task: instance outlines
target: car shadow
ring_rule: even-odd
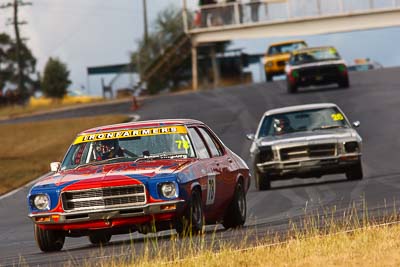
[[[345,88],[339,87],[336,85],[329,85],[331,86],[315,87],[300,87],[295,94],[306,94],[322,92],[333,91],[342,90],[346,90],[350,88]]]
[[[274,186],[273,181],[271,187],[268,191],[280,190],[285,189],[289,189],[305,187],[309,187],[325,185],[341,183],[346,182],[353,182],[355,181],[351,181],[344,178],[341,179],[325,181],[318,181],[303,183],[287,185],[279,186]]]
[[[215,227],[212,229],[206,229],[203,235],[186,236],[180,237],[173,231],[171,233],[167,233],[160,235],[151,234],[147,235],[131,237],[131,238],[127,237],[126,239],[113,241],[103,245],[98,245],[90,244],[84,245],[77,247],[64,249],[56,253],[66,253],[70,252],[87,250],[91,250],[95,248],[104,248],[117,246],[136,245],[146,244],[150,242],[151,243],[155,241],[169,241],[176,238],[177,239],[185,240],[186,239],[200,239],[204,236],[210,236],[215,235],[219,233],[227,231],[226,229],[215,229]],[[79,238],[85,239],[85,235]],[[163,231],[158,232],[163,234]],[[171,231],[170,229],[165,231]],[[127,236],[130,234],[126,234]],[[133,233],[136,234],[137,232]]]

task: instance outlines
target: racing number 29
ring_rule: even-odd
[[[337,114],[332,114],[331,116],[334,121],[339,121],[344,120],[344,118],[342,114],[340,113],[335,113]]]

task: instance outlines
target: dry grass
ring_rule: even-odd
[[[364,227],[350,233],[342,232],[325,235],[307,235],[290,239],[277,245],[262,244],[256,247],[244,249],[232,249],[228,244],[218,252],[213,252],[209,249],[194,250],[185,257],[176,249],[174,241],[171,241],[171,246],[158,252],[156,256],[139,255],[128,263],[119,257],[100,263],[96,262],[96,266],[140,266],[144,267],[151,266],[229,266],[323,266],[400,266],[400,256],[398,252],[400,248],[400,224],[394,226]],[[93,262],[88,262],[86,266],[92,266]]]
[[[289,223],[287,230],[279,232],[270,231],[266,232],[259,232],[256,227],[251,227],[229,233],[234,239],[227,239],[215,231],[206,235],[179,238],[175,235],[171,235],[170,240],[161,241],[157,236],[146,236],[140,251],[136,251],[132,241],[131,248],[126,251],[126,247],[119,252],[115,251],[113,255],[102,260],[84,262],[83,266],[113,266],[117,267],[136,266],[146,267],[151,266],[245,266],[400,266],[400,256],[398,252],[400,248],[400,223],[396,206],[388,206],[384,213],[378,213],[372,217],[364,200],[362,208],[358,210],[354,204],[339,212],[334,205],[334,207],[324,209],[323,215],[313,211],[305,211],[303,216]]]
[[[26,183],[49,171],[49,163],[53,161],[61,161],[63,156],[77,133],[88,128],[108,124],[119,123],[127,120],[126,116],[118,115],[120,116],[111,115],[113,116],[103,116],[56,120],[32,123],[10,124],[0,125],[0,138],[1,142],[0,165],[0,195]]]
[[[377,229],[368,228],[359,230],[352,234],[340,233],[340,234],[325,236],[316,236],[306,239],[297,239],[289,240],[286,244],[275,247],[271,247],[257,248],[242,252],[226,250],[219,254],[206,253],[198,258],[190,258],[180,262],[168,264],[166,265],[191,266],[276,266],[399,266],[400,262],[400,256],[398,252],[400,248],[400,226],[394,227],[384,227]]]
[[[84,105],[81,103],[61,103],[56,102],[43,106],[35,106],[27,105],[23,106],[19,105],[4,106],[0,107],[0,118],[12,118],[17,117],[23,115],[28,115],[30,114],[39,112],[57,110],[69,107],[78,107]],[[93,103],[105,101],[101,99],[98,99],[100,100],[90,102]]]

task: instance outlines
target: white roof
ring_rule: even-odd
[[[312,104],[302,105],[290,106],[281,108],[273,109],[269,110],[264,113],[264,116],[267,116],[277,114],[293,112],[305,110],[316,109],[324,108],[337,107],[337,105],[332,103],[320,103],[316,104]]]

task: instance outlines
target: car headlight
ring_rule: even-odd
[[[266,61],[266,66],[268,67],[272,67],[273,66],[273,62],[272,61],[268,61],[267,63]]]
[[[41,194],[34,196],[33,201],[34,206],[39,210],[48,210],[50,207],[50,200],[48,196],[44,194]]]
[[[275,160],[274,159],[274,154],[271,146],[262,146],[264,147],[259,147],[259,162],[261,163],[271,161]]]
[[[179,195],[177,195],[177,191],[176,184],[172,182],[169,182],[161,184],[160,190],[162,194],[165,198],[175,198]]]
[[[359,150],[359,146],[357,142],[353,141],[351,142],[347,142],[344,144],[345,150],[347,153],[351,153],[358,152]]]

